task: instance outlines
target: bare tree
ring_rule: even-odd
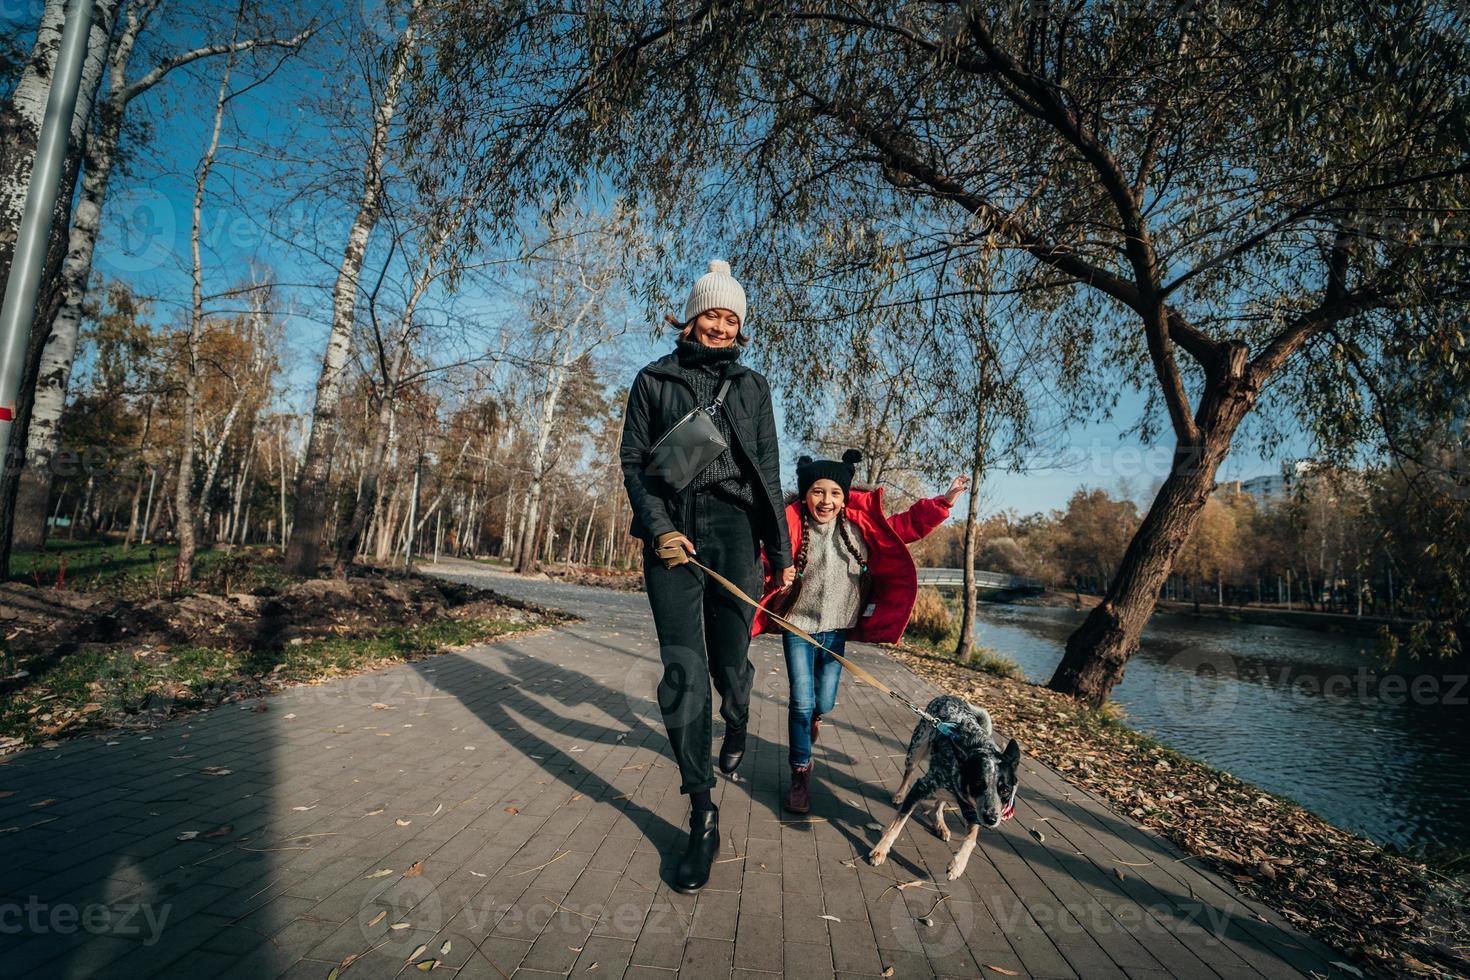
[[[309,438],[296,489],[292,532],[286,558],[287,567],[300,574],[314,574],[320,558],[331,469],[337,436],[338,412],[351,348],[360,281],[368,244],[381,212],[384,188],[384,173],[394,118],[418,40],[418,16],[424,0],[411,0],[404,28],[395,43],[391,65],[373,115],[373,130],[364,166],[356,213],[347,236],[333,294],[332,324],[317,385]]]
[[[16,503],[14,541],[17,548],[39,547],[44,539],[47,509],[52,483],[50,460],[58,447],[60,422],[76,352],[86,294],[108,189],[118,157],[127,110],[140,96],[152,90],[180,68],[220,54],[237,55],[255,47],[297,48],[312,34],[310,28],[286,39],[266,37],[207,44],[161,58],[141,76],[128,81],[130,64],[139,41],[164,0],[135,0],[125,4],[119,29],[106,58],[107,87],[86,134],[82,181],[59,281],[61,302],[49,324],[39,328],[45,338],[34,394],[34,406],[26,442],[26,462]]]
[[[210,140],[196,171],[191,223],[192,297],[183,359],[184,377],[184,396],[179,441],[179,457],[174,503],[178,548],[173,579],[175,589],[181,589],[191,581],[196,547],[197,525],[193,500],[195,432],[199,401],[199,348],[205,324],[202,259],[200,243],[203,203],[207,181],[218,150],[225,109],[231,98],[230,80],[235,64],[235,54],[233,50],[226,58],[216,96]]]

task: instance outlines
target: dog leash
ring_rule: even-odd
[[[842,655],[837,653],[819,642],[810,634],[752,598],[727,578],[686,553],[687,562],[702,570],[736,598],[763,612],[775,622],[831,656],[858,679],[890,697],[936,727],[939,732],[953,740],[957,740],[953,725],[937,718],[906,696],[892,689],[870,673]]]
[[[736,598],[763,612],[775,622],[794,633],[815,647],[827,653],[859,680],[887,695],[933,725],[942,734],[958,743],[952,723],[940,720],[913,701],[888,686],[861,667],[817,641],[812,635],[751,597],[727,578],[695,559],[685,551],[686,561],[703,571]],[[1003,808],[1000,820],[1007,821],[1014,815],[1018,785],[1013,785],[1009,798]]]

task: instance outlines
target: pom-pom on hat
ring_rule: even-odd
[[[797,474],[799,494],[804,497],[813,484],[819,479],[828,479],[838,484],[846,498],[850,494],[850,490],[855,474],[856,464],[862,460],[862,452],[857,449],[848,449],[843,454],[841,460],[815,460],[809,456],[801,456],[797,462]]]
[[[709,271],[698,279],[691,289],[684,310],[684,322],[688,323],[705,311],[712,309],[728,309],[736,314],[742,327],[747,323],[747,305],[745,293],[741,285],[732,275],[729,262],[717,259],[709,262]]]

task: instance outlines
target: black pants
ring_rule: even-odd
[[[720,712],[728,727],[743,727],[748,721],[754,669],[748,658],[753,609],[726,593],[718,583],[690,564],[667,569],[649,546],[644,549],[645,582],[660,645],[664,673],[658,687],[658,700],[675,760],[681,772],[681,793],[690,794],[714,787],[710,681],[721,697]],[[692,527],[682,529],[695,545],[697,559],[754,596],[762,584],[759,547],[748,509],[713,493],[700,493],[694,498]]]

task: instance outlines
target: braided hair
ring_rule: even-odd
[[[836,517],[839,542],[849,555],[860,563],[863,571],[867,572],[867,562],[852,537],[853,531],[850,527],[850,521],[845,517],[845,504]],[[800,546],[795,557],[794,565],[798,578],[803,575],[808,561],[807,552],[810,537],[811,515],[804,498],[801,502],[801,511],[802,529]]]

